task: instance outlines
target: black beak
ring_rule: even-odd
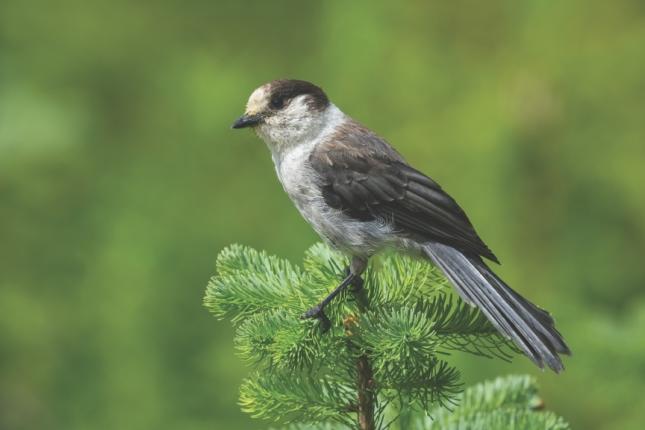
[[[233,123],[232,128],[237,129],[256,126],[261,121],[262,117],[259,115],[250,115],[244,114]]]

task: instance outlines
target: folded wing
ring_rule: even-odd
[[[466,255],[485,257],[497,263],[497,258],[478,236],[463,210],[436,182],[408,165],[399,154],[381,139],[363,128],[359,134],[351,128],[333,139],[319,144],[312,154],[309,161],[322,180],[322,193],[327,204],[334,208],[341,210],[349,216],[363,221],[382,220],[390,223],[399,233],[422,243],[436,242],[452,246]]]

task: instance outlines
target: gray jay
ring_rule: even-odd
[[[346,287],[363,283],[360,278],[370,257],[384,248],[393,248],[406,253],[427,258],[443,271],[463,300],[478,307],[499,332],[511,340],[541,369],[545,364],[558,373],[564,368],[559,354],[569,355],[570,351],[549,313],[530,302],[511,289],[489,268],[484,259],[498,263],[497,258],[477,234],[463,210],[435,181],[409,165],[400,154],[383,139],[342,112],[319,87],[302,80],[275,80],[259,87],[250,96],[244,114],[232,125],[233,129],[252,127],[270,150],[278,177],[284,189],[302,215],[325,241],[351,258],[346,277],[330,295],[302,316],[328,321],[323,312],[326,305]]]

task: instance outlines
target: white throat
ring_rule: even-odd
[[[257,132],[259,136],[263,139],[271,151],[274,162],[277,168],[286,155],[294,150],[304,151],[308,152],[319,142],[324,140],[336,131],[338,127],[349,119],[335,104],[330,103],[328,107],[321,113],[308,114],[296,116],[293,121],[270,126],[258,127]]]

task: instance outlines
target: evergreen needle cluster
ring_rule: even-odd
[[[217,260],[217,272],[208,285],[204,304],[218,317],[231,319],[236,327],[235,346],[239,355],[255,367],[255,371],[242,383],[240,400],[241,408],[254,417],[292,424],[290,428],[340,429],[345,428],[479,429],[506,428],[529,429],[567,429],[566,423],[549,413],[535,411],[537,395],[534,381],[525,376],[501,379],[463,391],[458,370],[445,360],[451,352],[460,351],[508,360],[516,351],[513,345],[501,336],[479,312],[451,295],[449,286],[439,270],[426,262],[395,254],[386,255],[374,261],[364,276],[364,288],[347,292],[325,309],[332,325],[329,331],[322,330],[320,321],[300,319],[302,313],[325,297],[343,277],[347,263],[343,257],[320,243],[306,251],[302,268],[277,257],[239,245],[232,245],[221,252]]]

